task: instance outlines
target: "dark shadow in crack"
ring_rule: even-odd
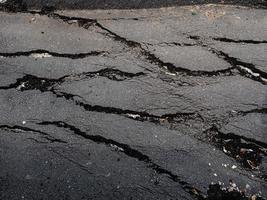
[[[215,146],[219,147],[225,154],[231,157],[232,157],[241,163],[244,168],[249,169],[258,169],[258,168],[262,162],[262,158],[267,155],[266,148],[267,148],[267,144],[263,142],[255,140],[251,138],[248,138],[244,136],[237,135],[233,133],[225,133],[221,132],[217,126],[213,125],[212,127],[203,132],[203,134],[207,136]]]
[[[40,49],[36,49],[38,50],[25,51],[21,51],[9,53],[0,53],[0,56],[5,57],[12,57],[27,56],[31,56],[36,57],[34,56],[46,57],[44,56],[53,57],[65,58],[74,59],[80,59],[85,58],[91,56],[98,56],[106,54],[108,54],[108,52],[100,51],[94,51],[83,53],[78,53],[74,54],[68,53],[61,53],[53,52],[46,50]]]
[[[246,195],[244,191],[240,190],[232,180],[231,179],[228,187],[222,187],[221,185],[217,184],[213,184],[209,185],[209,188],[207,192],[208,195],[207,200],[264,200],[264,198],[263,198],[258,195],[254,194],[249,197],[247,196]]]
[[[106,138],[101,135],[90,135],[83,131],[73,125],[66,123],[62,121],[42,121],[36,124],[39,124],[37,125],[50,126],[54,126],[59,128],[63,128],[70,131],[74,134],[83,138],[89,140],[98,144],[103,144],[112,148],[116,149],[117,151],[146,164],[148,168],[153,169],[156,173],[160,175],[164,175],[174,182],[178,183],[184,191],[185,191],[199,200],[204,200],[205,198],[201,191],[182,179],[183,178],[179,176],[159,165],[154,162],[153,161],[149,156],[140,151],[136,149],[135,149],[127,144],[116,141],[112,139]]]

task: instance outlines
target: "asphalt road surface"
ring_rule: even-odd
[[[133,9],[152,8],[156,8],[170,6],[193,5],[207,4],[214,3],[232,5],[251,6],[261,8],[267,8],[267,0],[0,0],[1,1],[6,3],[6,7],[18,9],[41,9],[44,7],[53,7],[56,9]]]
[[[55,10],[50,7],[43,7],[41,11],[2,2],[0,16],[0,200],[25,199],[29,200],[44,199],[113,199],[246,200],[267,199],[267,86],[267,11],[261,8],[220,5],[205,5],[132,10]]]

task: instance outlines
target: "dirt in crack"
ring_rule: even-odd
[[[220,51],[204,43],[200,36],[190,35],[189,34],[188,38],[194,40],[198,42],[198,45],[206,49],[210,52],[214,54],[218,57],[229,63],[232,67],[232,69],[237,69],[241,75],[247,77],[251,79],[262,83],[263,84],[267,84],[267,73],[259,69],[252,63],[245,62],[240,60],[240,59],[233,57],[226,53],[222,51]],[[221,37],[221,40],[227,40],[232,41],[229,39],[222,39]]]
[[[209,185],[209,188],[207,192],[207,200],[264,200],[263,198],[256,194],[253,194],[249,196],[246,196],[245,191],[238,188],[238,187],[231,179],[229,182],[229,186],[225,187],[220,186],[222,185],[217,184],[213,184]]]
[[[37,49],[39,50],[23,51],[16,52],[10,53],[0,53],[0,56],[5,57],[11,57],[26,56],[30,56],[34,58],[54,57],[68,58],[71,59],[80,59],[85,58],[89,56],[97,56],[106,54],[109,52],[101,51],[93,51],[85,53],[77,53],[73,54],[69,53],[59,53],[45,50],[41,49]]]
[[[211,141],[213,143],[221,149],[227,155],[232,157],[242,164],[242,166],[248,169],[258,169],[262,161],[263,156],[267,156],[267,144],[264,143],[256,140],[237,135],[233,133],[228,133],[226,134],[221,132],[216,126],[212,126],[211,128],[205,131],[204,132],[204,133]]]
[[[231,67],[226,69],[214,71],[203,71],[199,70],[193,71],[189,69],[175,66],[173,63],[165,62],[149,51],[144,48],[143,48],[141,44],[135,41],[129,40],[125,38],[120,36],[114,32],[105,27],[101,24],[97,22],[94,25],[100,28],[107,33],[102,33],[112,38],[116,41],[120,42],[124,44],[130,48],[138,49],[138,50],[144,57],[147,60],[151,63],[156,65],[160,67],[161,68],[168,70],[168,72],[191,76],[205,76],[209,77],[214,76],[230,76],[234,75],[233,67]]]
[[[20,91],[33,90],[38,90],[42,92],[51,92],[60,98],[61,96],[67,100],[72,100],[77,105],[83,108],[88,111],[107,113],[120,115],[132,119],[139,121],[146,121],[162,125],[166,125],[178,123],[183,123],[192,120],[203,121],[204,120],[200,114],[196,113],[175,113],[160,115],[155,115],[145,112],[124,109],[112,107],[106,107],[98,105],[91,105],[74,98],[80,96],[61,91],[54,88],[54,86],[68,80],[70,78],[75,80],[75,75],[67,75],[57,79],[53,79],[43,78],[27,74],[21,78],[17,79],[17,81],[7,86],[1,86],[0,88],[5,90],[15,88]],[[134,74],[133,73],[123,72],[119,70],[113,69],[108,69],[107,68],[94,72],[90,72],[82,73],[77,75],[79,80],[85,77],[103,76],[116,81],[122,81],[126,79],[126,78],[144,75],[142,72]]]
[[[77,78],[78,76],[79,78],[86,77],[91,77],[100,76],[105,77],[111,80],[117,81],[121,81],[125,80],[129,78],[132,78],[140,76],[144,76],[146,74],[142,72],[134,73],[126,72],[116,69],[109,68],[105,68],[95,72],[87,72],[76,75]],[[74,78],[75,76],[75,75],[73,76]]]
[[[39,90],[42,92],[48,91],[51,86],[62,81],[62,79],[52,79],[42,78],[35,76],[27,74],[21,78],[17,79],[17,81],[7,86],[1,86],[0,89],[10,89],[15,88],[21,91],[32,90]]]
[[[83,72],[85,73],[66,75],[61,77],[57,79],[51,79],[42,77],[38,77],[33,75],[27,74],[22,77],[23,78],[18,78],[15,83],[13,83],[7,86],[0,86],[0,89],[10,89],[15,88],[21,91],[32,90],[40,90],[41,92],[50,91],[52,86],[62,83],[70,79],[72,79],[79,78],[77,79],[90,78],[100,76],[116,81],[122,81],[127,79],[145,75],[143,72],[135,73],[124,72],[117,69],[107,68],[92,72]]]
[[[172,73],[176,73],[181,75],[196,76],[205,76],[209,77],[214,76],[231,76],[235,75],[234,68],[232,67],[226,69],[213,71],[204,71],[198,70],[194,71],[186,68],[176,66],[172,63],[162,61],[162,60],[152,53],[144,48],[143,48],[141,44],[135,41],[129,40],[119,35],[105,27],[101,24],[95,19],[75,17],[71,17],[62,15],[55,13],[53,13],[53,10],[49,9],[48,10],[37,12],[39,11],[28,11],[28,13],[35,14],[46,15],[54,19],[59,19],[69,24],[76,23],[78,23],[79,26],[83,28],[88,29],[89,26],[93,25],[103,30],[105,32],[100,32],[104,35],[114,39],[114,40],[122,43],[132,49],[137,49],[144,57],[147,60],[151,63],[156,65],[163,69],[168,70],[168,72]]]
[[[197,113],[178,113],[159,115],[154,115],[146,112],[136,111],[118,108],[112,107],[107,107],[96,105],[92,105],[84,103],[85,102],[76,101],[72,98],[75,102],[77,106],[78,105],[88,111],[99,112],[113,114],[121,115],[131,119],[144,122],[145,121],[151,122],[157,124],[163,125],[168,124],[180,123],[185,122],[189,120],[198,120],[203,121],[203,119],[201,115]]]

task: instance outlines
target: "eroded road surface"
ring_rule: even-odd
[[[203,5],[152,9],[128,10],[65,10],[57,11],[47,7],[41,10],[18,10],[14,13],[4,9],[0,13],[0,195],[0,200],[31,199],[171,199],[246,200],[265,199],[267,195],[267,139],[266,135],[267,125],[267,11],[263,9],[221,5]]]

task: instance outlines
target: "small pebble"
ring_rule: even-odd
[[[224,164],[223,162],[222,166],[224,167],[228,167],[229,164]]]
[[[235,165],[234,165],[230,168],[235,169],[238,167]]]

